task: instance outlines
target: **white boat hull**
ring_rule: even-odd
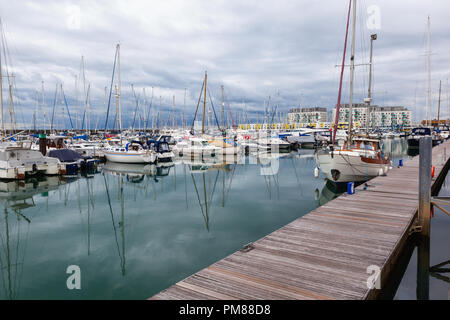
[[[327,179],[336,183],[355,182],[360,182],[368,180],[377,176],[386,175],[391,167],[390,163],[385,164],[379,163],[372,163],[364,162],[360,156],[341,154],[339,152],[335,152],[332,158],[331,153],[317,154],[316,156],[317,164],[320,170],[326,175]]]
[[[109,161],[121,163],[154,163],[156,160],[156,156],[154,153],[140,152],[118,152],[104,151],[105,158]]]

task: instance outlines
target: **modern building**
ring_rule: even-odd
[[[310,108],[292,108],[288,114],[288,121],[290,124],[297,123],[309,123],[328,122],[328,112],[326,108],[320,107],[314,107]]]
[[[384,127],[411,126],[412,112],[406,108],[401,106],[379,107],[381,106],[370,106],[370,121],[369,125],[373,127]],[[369,107],[365,104],[353,104],[353,122],[356,126],[365,127],[369,118]],[[349,119],[349,104],[344,104],[340,106],[339,119],[339,123],[348,123]],[[334,107],[333,112],[333,119],[335,116],[336,110]]]

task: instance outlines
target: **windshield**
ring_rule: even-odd
[[[161,152],[165,152],[170,151],[169,147],[167,143],[161,143],[159,147]]]

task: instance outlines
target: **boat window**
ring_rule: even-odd
[[[203,141],[201,142],[203,146],[208,146],[208,142],[207,141]]]
[[[169,146],[168,148],[168,144],[163,143],[159,145],[160,151],[165,152],[170,151]]]
[[[360,147],[361,149],[368,150],[374,150],[374,149],[373,145],[369,142],[366,142],[362,141]]]

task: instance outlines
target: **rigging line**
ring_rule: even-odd
[[[29,236],[30,227],[30,223],[28,223],[27,228],[27,230],[25,240],[25,244],[23,250],[23,258],[22,260],[23,262],[25,258],[25,255],[27,247]],[[21,276],[20,276],[17,284],[17,288],[20,288],[21,286],[22,281],[23,277],[23,271],[24,263],[22,262],[21,265],[21,270],[19,271]],[[18,292],[16,294],[18,297]]]
[[[206,90],[208,90],[208,94],[210,99],[211,104],[215,118],[216,122],[217,125],[219,130],[221,130],[218,120],[215,110],[211,96],[209,88]]]
[[[336,107],[336,111],[334,128],[332,138],[332,146],[333,144],[334,146],[336,133],[338,129],[339,119],[339,112],[341,99],[342,89],[343,76],[344,72],[345,60],[347,45],[348,33],[350,18],[352,0],[349,0],[349,4],[347,22],[345,38],[344,45],[344,50],[341,69],[340,82],[338,95],[338,99]],[[352,117],[352,115],[349,116]],[[351,132],[351,127],[350,130]]]
[[[134,114],[132,129],[134,130],[136,117],[137,111],[138,113],[139,99],[140,95],[136,96],[136,94],[133,85],[132,87],[133,95],[135,99],[136,104]]]
[[[237,164],[234,164],[233,173],[232,171],[232,176],[230,178],[229,186],[228,186],[225,196],[225,200],[227,199],[229,191],[230,191],[233,178],[236,170]]]
[[[209,203],[211,204],[213,200],[213,197],[215,192],[216,184],[218,180],[219,172],[219,170],[217,170],[217,173],[216,178],[214,183],[212,192],[210,198]]]
[[[90,92],[90,84],[89,82],[88,87],[85,99],[85,104],[87,107],[88,103],[88,99]],[[83,130],[84,129],[84,125],[85,121],[87,108],[84,109],[82,124],[81,130]],[[88,131],[88,128],[87,129]]]
[[[233,127],[236,131],[236,126],[232,115],[230,106],[227,96],[225,92],[225,89],[224,92],[225,99],[227,103],[228,108],[231,119],[232,121]]]
[[[200,93],[196,109],[193,120],[191,130],[192,132],[194,127],[196,117],[198,112],[199,105],[201,100],[201,98],[203,94],[203,90],[205,83],[203,79],[202,86],[200,92]]]
[[[13,288],[15,288],[16,290],[14,297],[15,296],[17,295],[17,284],[18,270],[20,265],[19,261],[20,255],[20,249],[19,251],[20,243],[20,237],[21,227],[20,229],[21,224],[20,217],[21,213],[18,213],[17,209],[13,209],[14,213],[16,213],[17,217],[17,227],[16,231],[17,237],[16,245],[15,260],[15,265],[14,263],[15,270],[13,282]]]
[[[146,130],[148,126],[149,116],[150,118],[150,113],[153,107],[153,86],[152,88],[152,95],[150,105],[148,109],[147,110],[146,125]]]
[[[70,113],[67,101],[62,85],[61,84],[61,89],[63,96],[66,108],[69,118],[72,130],[73,129],[74,129]]]
[[[111,202],[109,191],[105,174],[103,173],[104,180],[105,184],[106,193],[107,193],[108,202],[110,210],[111,218],[112,220],[115,237],[117,248],[121,262],[121,266],[122,264],[122,257],[120,251],[120,249],[117,236],[117,231],[114,219],[113,211],[112,207]]]
[[[191,176],[193,181],[197,196],[198,200],[201,210],[201,212],[205,222],[205,224],[207,223],[207,219],[205,213],[204,215],[203,205],[202,205],[198,190],[195,180],[195,179],[192,173],[191,172]]]
[[[55,95],[54,97],[53,108],[51,121],[50,130],[53,130],[53,126],[54,118],[56,103],[58,89],[58,85],[56,83]]]
[[[111,79],[110,90],[109,94],[107,110],[105,122],[105,133],[106,133],[109,116],[110,107],[112,91],[112,87],[113,85],[115,72],[116,66],[117,57],[118,53],[118,49],[116,46],[116,51],[114,61],[112,75]]]

